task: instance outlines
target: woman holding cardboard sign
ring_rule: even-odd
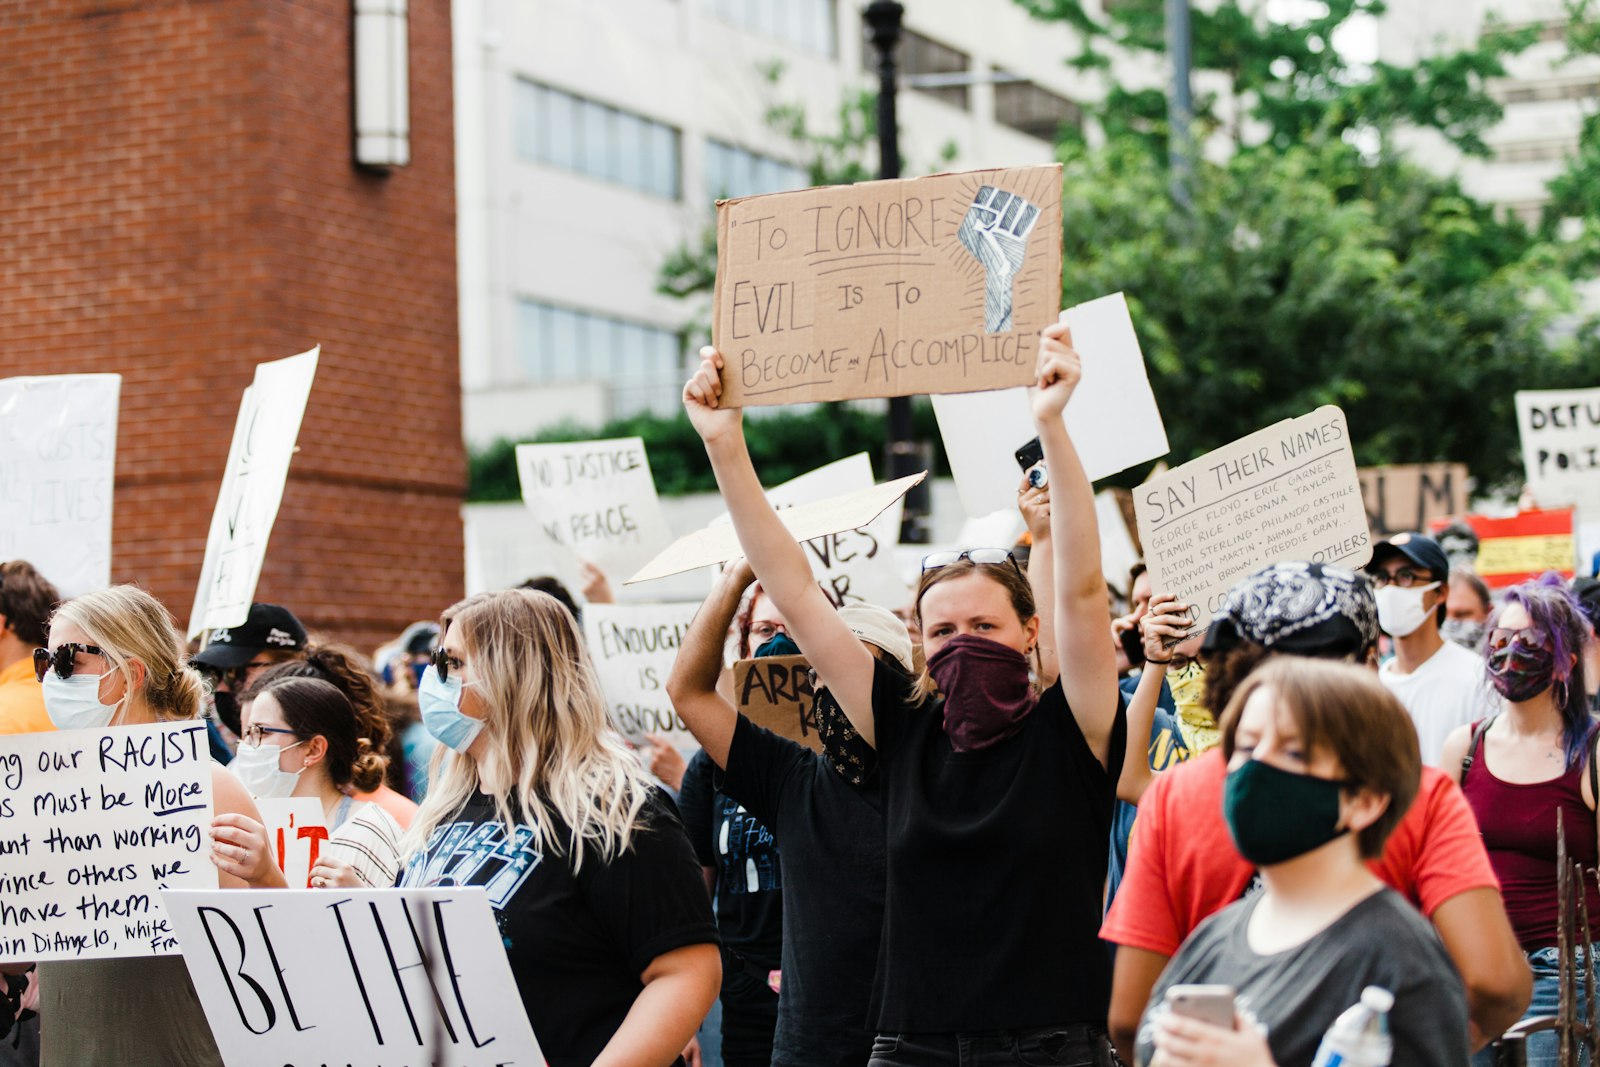
[[[688,1044],[720,989],[720,957],[710,904],[698,864],[674,809],[610,725],[599,685],[571,613],[547,593],[513,590],[471,597],[443,613],[441,642],[417,690],[424,724],[441,743],[432,768],[432,785],[404,844],[409,855],[400,886],[477,885],[487,889],[530,1022],[550,1067],[669,1067]]]
[[[720,408],[722,358],[710,349],[683,393],[686,410],[705,444],[746,556],[823,682],[880,761],[887,831],[887,892],[874,1067],[955,1064],[967,1048],[994,1064],[1085,1065],[1110,1062],[1103,1029],[1110,989],[1110,961],[1097,937],[1112,804],[1124,746],[1113,650],[1104,637],[1108,608],[1090,486],[1061,417],[1081,373],[1064,324],[1042,332],[1034,412],[1051,477],[1055,618],[1061,680],[1037,695],[1029,683],[1029,657],[1040,635],[1033,594],[1017,562],[1003,549],[977,549],[926,558],[915,604],[928,657],[926,673],[908,689],[904,674],[875,661],[817,588],[805,556],[767,502],[744,445],[740,410]]]
[[[128,585],[88,593],[62,605],[51,620],[48,648],[35,650],[35,667],[42,683],[47,712],[58,729],[95,729],[199,718],[205,686],[199,675],[183,664],[184,645],[165,608],[146,592]],[[45,963],[39,966],[42,1066],[73,1067],[84,1064],[115,1064],[136,1067],[220,1067],[222,1061],[181,955]],[[274,864],[251,864],[252,847],[266,845],[258,811],[246,790],[228,770],[211,765],[214,808],[212,855],[223,888],[284,886],[283,877]]]

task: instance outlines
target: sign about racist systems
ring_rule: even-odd
[[[268,540],[280,505],[302,418],[316,371],[320,347],[298,355],[257,365],[253,382],[244,392],[212,521],[188,631],[191,640],[206,630],[237,626],[245,621],[264,562]]]
[[[1034,375],[1039,331],[1057,319],[1061,278],[1061,166],[1055,164],[826,187],[722,201],[717,208],[718,265],[713,322],[714,341],[725,356],[722,403],[744,406],[994,389],[1027,384]]]
[[[27,559],[68,598],[109,585],[114,474],[121,377],[115,373],[22,377],[0,380],[0,561]]]
[[[1205,627],[1236,581],[1270,563],[1300,559],[1358,569],[1371,558],[1372,545],[1346,419],[1341,409],[1326,405],[1308,414],[1267,427],[1144,483],[1134,493],[1137,523],[1154,592],[1171,592],[1190,605],[1194,630]]]
[[[0,963],[175,954],[179,949],[159,895],[163,888],[216,888],[217,872],[211,861],[212,767],[204,723],[186,722],[0,736]]]
[[[1463,514],[1468,509],[1471,484],[1466,465],[1458,463],[1431,463],[1358,468],[1358,475],[1371,531],[1379,540],[1401,532],[1426,530],[1433,521]]]
[[[684,636],[700,605],[694,603],[660,604],[588,604],[582,615],[587,646],[616,728],[636,744],[647,734],[659,735],[687,754],[699,746],[675,711],[666,691],[666,682]]]
[[[517,445],[516,458],[523,498],[544,535],[609,573],[621,575],[635,571],[670,542],[670,532],[658,498],[643,440],[635,438],[566,443]]]
[[[257,799],[272,856],[290,888],[308,888],[310,884],[310,871],[316,864],[323,844],[330,836],[321,800],[315,797],[290,797]]]
[[[814,719],[816,696],[812,669],[804,656],[766,656],[737,661],[733,668],[733,684],[735,701],[739,710],[755,724],[819,752],[823,750]]]
[[[224,1061],[238,1067],[389,1067],[410,1064],[438,1067],[544,1067],[545,1062],[521,1001],[487,895],[482,888],[451,887],[447,889],[170,891],[163,896],[192,980]]]

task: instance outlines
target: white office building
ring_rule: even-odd
[[[675,248],[697,243],[712,219],[714,199],[809,185],[788,141],[770,131],[763,115],[771,104],[803,104],[818,129],[832,130],[844,94],[876,86],[856,0],[460,0],[454,5],[462,374],[466,436],[475,447],[567,419],[589,426],[643,410],[672,411],[686,370],[687,324],[706,310],[656,292],[658,271]],[[906,74],[967,74],[966,84],[899,92],[901,150],[909,174],[935,163],[944,144],[955,145],[954,169],[1048,162],[1060,123],[1079,121],[1075,102],[1097,92],[1095,80],[1064,65],[1075,46],[1065,24],[1035,22],[1012,0],[907,0],[900,60]],[[774,61],[784,68],[775,87],[759,71]]]

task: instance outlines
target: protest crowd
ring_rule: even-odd
[[[251,918],[203,905],[178,954],[5,954],[0,1063],[204,1066],[225,1063],[211,1000],[228,997],[252,1033],[309,1029],[314,1003],[291,989],[305,970],[356,960],[348,901],[369,890],[482,887],[515,994],[549,1067],[1017,1067],[1491,1063],[1493,1043],[1522,1020],[1559,1013],[1560,857],[1590,871],[1599,863],[1600,581],[1546,574],[1491,593],[1464,558],[1420,530],[1378,540],[1358,567],[1300,557],[1249,569],[1204,616],[1139,563],[1112,600],[1091,484],[1063,411],[1098,354],[1061,323],[1038,334],[1031,401],[1040,459],[1016,493],[1026,533],[1017,545],[971,545],[925,556],[911,603],[835,603],[768,497],[746,447],[741,407],[724,402],[724,356],[709,347],[682,392],[740,546],[679,638],[664,689],[697,750],[618,727],[580,615],[612,600],[609,576],[589,565],[579,599],[549,576],[444,606],[371,654],[308,633],[290,605],[252,604],[244,621],[186,645],[167,607],[133,585],[65,597],[25,559],[0,564],[0,774],[31,737],[96,731],[101,768],[150,758],[143,737],[196,746],[209,839],[190,851],[215,869],[212,889],[254,892]],[[736,664],[788,656],[812,742],[751,721],[733,682]],[[338,917],[327,938],[273,925],[273,903],[313,897]],[[485,1016],[434,983],[449,1041],[484,1047]],[[27,884],[0,829],[0,905]],[[1558,1036],[1547,1028],[1526,1040],[1526,1063],[1556,1064]],[[444,976],[466,973],[434,904]],[[226,966],[197,982],[193,929]],[[314,847],[298,875],[283,858],[311,824]],[[1583,887],[1584,919],[1600,924],[1600,885]],[[410,966],[380,926],[395,983]],[[268,967],[244,948],[254,924],[272,956]],[[269,813],[298,801],[300,837]],[[24,916],[46,932],[61,909]]]

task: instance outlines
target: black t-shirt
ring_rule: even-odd
[[[1459,1067],[1468,1061],[1466,997],[1459,975],[1431,926],[1401,895],[1385,888],[1366,898],[1320,933],[1294,948],[1266,955],[1257,954],[1248,943],[1248,924],[1262,896],[1247,897],[1209,918],[1195,930],[1163,972],[1148,1002],[1153,1007],[1162,1004],[1168,987],[1181,984],[1220,984],[1234,986],[1237,1006],[1266,1027],[1273,1060],[1281,1067],[1309,1067],[1326,1031],[1341,1013],[1358,1002],[1365,986],[1378,985],[1396,996],[1388,1021],[1393,1044],[1392,1067]],[[1138,1033],[1138,1063],[1147,1064],[1153,1053],[1153,1032],[1148,1011]]]
[[[783,978],[772,1067],[863,1067],[870,1057],[874,1034],[868,1011],[882,930],[885,884],[884,832],[877,774],[870,775],[862,786],[852,785],[816,752],[753,724],[741,714],[733,737],[722,788],[775,832],[786,859]]]
[[[877,747],[882,768],[888,851],[886,904],[878,1026],[883,1032],[965,1032],[1080,1024],[1104,1026],[1110,997],[1111,958],[1098,938],[1115,786],[1124,754],[1126,724],[1120,699],[1106,768],[1099,763],[1081,732],[1058,682],[1045,691],[1017,734],[984,749],[956,754],[943,729],[942,701],[914,703],[900,673],[878,670],[873,691]]]
[[[690,759],[679,794],[679,805],[688,838],[701,865],[716,869],[716,915],[724,947],[759,970],[779,969],[782,949],[783,897],[778,842],[772,831],[741,803],[716,788],[717,767],[702,749]],[[743,983],[734,984],[725,966],[724,991],[744,987]]]
[[[424,850],[413,855],[397,883],[403,887],[469,885],[486,887],[527,1015],[550,1067],[589,1067],[622,1022],[643,987],[639,976],[657,956],[687,946],[718,941],[702,876],[671,800],[661,791],[652,792],[625,853],[607,863],[591,848],[576,876],[567,856],[544,856],[530,848],[531,828],[519,824],[509,841],[491,798],[480,791],[472,796],[457,815],[434,830]],[[569,832],[561,826],[554,837],[565,842]]]

